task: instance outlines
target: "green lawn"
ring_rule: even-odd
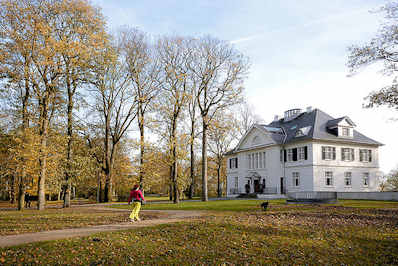
[[[87,237],[31,244],[0,250],[0,264],[43,264],[94,265],[129,265],[232,265],[273,264],[292,265],[398,265],[398,211],[395,204],[394,209],[358,208],[349,206],[283,205],[273,202],[270,213],[253,209],[248,212],[218,212],[219,215],[209,215],[199,220],[153,227],[139,228],[133,230],[99,234]],[[238,206],[240,202],[245,206],[255,204],[251,201],[232,201]],[[213,201],[203,205],[213,204],[219,206],[223,205],[223,202]]]
[[[190,220],[180,223],[98,234],[87,237],[28,244],[10,248],[0,249],[0,265],[31,264],[53,265],[60,263],[70,265],[142,265],[249,265],[253,264],[314,265],[398,265],[398,202],[366,201],[356,201],[346,200],[333,205],[288,205],[279,200],[270,201],[270,208],[265,212],[258,206],[264,200],[226,200],[203,202],[183,202],[179,205],[169,203],[144,205],[144,209],[209,210],[208,214],[200,219]],[[58,209],[46,210],[41,212],[32,210],[20,212],[12,211],[0,212],[0,232],[7,235],[12,230],[25,230],[31,228],[51,229],[99,223],[113,223],[123,221],[128,213],[115,213],[104,211],[90,211],[83,207],[69,210]],[[129,206],[119,205],[121,209]],[[145,217],[151,219],[156,217]]]
[[[266,201],[270,202],[268,211],[274,212],[279,211],[295,211],[298,207],[301,211],[313,209],[313,205],[307,204],[292,204],[286,205],[284,200],[217,200],[215,201],[210,201],[206,202],[198,201],[183,201],[178,204],[174,204],[170,202],[164,203],[149,203],[143,206],[142,209],[153,210],[197,210],[220,211],[257,211],[261,210],[260,204]],[[338,203],[325,205],[326,206],[336,206],[360,208],[389,208],[398,209],[398,202],[386,201],[376,201],[354,200],[340,200]],[[131,208],[127,205],[112,205],[111,208],[120,208],[124,209]]]
[[[198,201],[183,201],[178,204],[175,204],[171,202],[163,203],[148,203],[142,206],[142,209],[147,210],[197,210],[220,211],[244,211],[257,210],[261,209],[260,204],[265,200],[218,200],[214,201],[210,201],[206,202]],[[278,205],[283,204],[286,200],[272,200],[268,202],[272,205]],[[127,205],[112,205],[111,208],[118,208],[125,209],[130,207]]]

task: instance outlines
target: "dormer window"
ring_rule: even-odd
[[[304,135],[303,133],[302,130],[298,130],[296,133],[295,137],[305,136]]]
[[[346,117],[336,118],[338,119],[329,120],[326,125],[327,129],[330,133],[342,138],[353,138],[354,132],[353,134],[353,129],[356,125],[352,122],[352,120],[345,116]]]
[[[341,130],[341,136],[344,137],[351,137],[352,133],[351,135],[351,128],[347,127],[342,127]]]

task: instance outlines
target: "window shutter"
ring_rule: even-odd
[[[372,162],[372,151],[370,150],[368,150],[369,154],[369,162]]]
[[[308,150],[306,145],[304,148],[305,160],[309,159],[308,158]]]
[[[297,161],[297,148],[293,148],[292,150],[293,154],[293,161]]]
[[[287,153],[285,149],[284,151],[284,162],[288,161],[287,160],[287,154],[285,153]]]
[[[345,159],[344,152],[344,148],[341,148],[341,160],[344,161]]]
[[[234,167],[238,168],[238,158],[235,158],[236,162],[236,166]]]
[[[325,160],[325,147],[322,147],[322,160]]]
[[[351,149],[351,156],[352,156],[351,160],[354,161],[355,159],[355,150],[353,149]]]
[[[335,147],[332,148],[333,160],[337,159],[336,158],[336,151]]]

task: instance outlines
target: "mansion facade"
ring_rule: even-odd
[[[341,117],[336,119],[318,109],[306,108],[308,110],[294,109],[286,111],[283,118],[275,117],[274,121],[268,125],[254,124],[246,133],[235,148],[227,153],[227,197],[233,197],[242,194],[284,194],[288,192],[310,192],[317,191],[350,192],[378,191],[380,173],[379,168],[378,149],[382,144],[356,131],[354,122],[347,116]]]

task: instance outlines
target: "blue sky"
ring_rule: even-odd
[[[386,108],[370,109],[362,109],[363,99],[370,92],[389,82],[389,80],[379,75],[377,66],[372,66],[353,77],[347,78],[348,71],[346,65],[348,45],[366,43],[376,32],[383,18],[380,14],[368,11],[374,10],[387,2],[383,0],[284,0],[203,0],[199,1],[167,0],[138,1],[130,0],[93,0],[93,4],[101,7],[111,30],[123,25],[133,26],[153,35],[174,34],[190,36],[199,36],[207,34],[229,41],[239,50],[251,58],[250,74],[246,82],[246,99],[266,122],[271,122],[275,115],[282,115],[285,110],[310,106],[320,109],[334,117],[349,116],[357,125],[358,131],[385,144],[380,150],[380,168],[386,172],[398,164],[398,159],[395,153],[398,148],[396,137],[398,130],[398,122],[392,122],[391,118],[398,118],[397,112]]]

